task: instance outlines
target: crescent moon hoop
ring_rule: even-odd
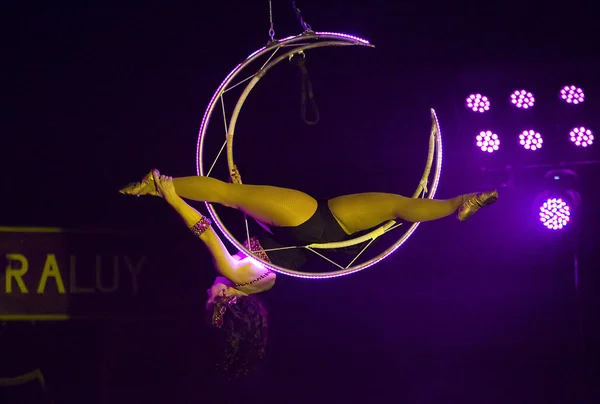
[[[252,53],[229,73],[214,93],[205,112],[199,132],[196,153],[197,175],[209,177],[224,149],[227,149],[227,163],[230,174],[237,173],[233,157],[233,142],[236,123],[245,100],[261,78],[272,68],[281,62],[309,50],[324,47],[347,46],[375,47],[368,41],[358,37],[340,33],[307,31],[301,34],[274,41]],[[353,265],[361,253],[378,237],[402,225],[391,220],[367,234],[354,239],[335,243],[312,244],[305,246],[292,246],[286,248],[305,248],[335,265],[338,269],[327,272],[304,272],[278,266],[258,258],[232,235],[220,218],[212,204],[207,202],[206,206],[214,222],[226,238],[239,250],[258,261],[264,266],[276,272],[299,278],[320,279],[344,276],[366,269],[378,263],[396,251],[401,245],[405,243],[418,227],[420,223],[414,223],[388,248],[381,254],[364,262]],[[440,180],[442,160],[442,142],[439,124],[435,111],[431,108],[432,124],[429,142],[429,151],[424,173],[412,198],[434,198]],[[226,138],[220,150],[214,160],[209,162],[204,157],[204,149],[208,126],[217,103],[222,104]],[[367,242],[367,244],[349,265],[343,266],[332,261],[319,252],[319,250],[336,249],[358,245]],[[225,111],[223,97],[226,92],[243,84],[246,85],[234,108],[228,121]],[[266,59],[258,70],[240,81],[234,81],[241,72],[261,58]],[[427,185],[434,162],[435,162],[435,171],[429,191]],[[249,239],[248,223],[246,217],[246,232]],[[239,176],[236,182],[242,183]]]

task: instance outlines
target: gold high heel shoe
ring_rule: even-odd
[[[153,177],[151,171],[139,182],[131,183],[124,187],[118,191],[122,194],[139,196],[142,195],[147,195],[158,196],[159,194],[155,186]]]
[[[497,190],[493,190],[495,191],[479,193],[465,200],[459,208],[457,213],[457,217],[459,221],[464,221],[468,220],[471,216],[481,208],[492,204],[496,202],[498,198],[498,194]]]

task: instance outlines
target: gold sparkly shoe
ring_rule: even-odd
[[[122,194],[133,195],[137,196],[144,195],[149,195],[158,196],[159,194],[155,186],[153,177],[151,171],[139,182],[131,183],[124,187],[118,191]]]
[[[492,204],[496,202],[498,198],[498,194],[497,190],[493,190],[495,191],[479,193],[474,195],[469,198],[459,207],[457,215],[458,220],[463,221],[467,220],[476,212],[481,208]]]

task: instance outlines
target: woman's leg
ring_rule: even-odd
[[[329,200],[329,208],[344,230],[349,234],[371,228],[389,220],[401,219],[410,222],[424,222],[439,219],[454,214],[463,203],[475,194],[462,195],[452,199],[444,200],[439,200],[419,198],[410,198],[395,194],[383,193],[362,193],[343,196]]]
[[[317,208],[317,201],[310,196],[300,191],[272,186],[260,185],[252,185],[228,183],[209,177],[195,176],[191,177],[174,178],[173,182],[178,195],[184,198],[201,201],[217,203],[232,208],[240,210],[257,220],[268,225],[277,226],[297,226],[305,222],[313,215]]]
[[[177,194],[183,198],[200,201],[220,204],[232,208],[240,210],[262,223],[272,226],[298,226],[310,218],[317,209],[317,201],[310,196],[300,191],[270,186],[237,184],[224,182],[211,177],[199,176],[174,178],[173,181]],[[142,182],[127,187],[121,190],[122,193],[138,195],[153,194],[154,186],[151,174],[145,177]]]

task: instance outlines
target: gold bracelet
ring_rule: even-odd
[[[257,257],[265,262],[272,263],[270,259],[264,250],[257,237],[252,237],[248,240],[245,240],[243,244],[245,248],[249,250]]]
[[[200,220],[189,229],[195,237],[200,237],[204,232],[210,228],[212,223],[210,219],[206,217],[202,216]]]

